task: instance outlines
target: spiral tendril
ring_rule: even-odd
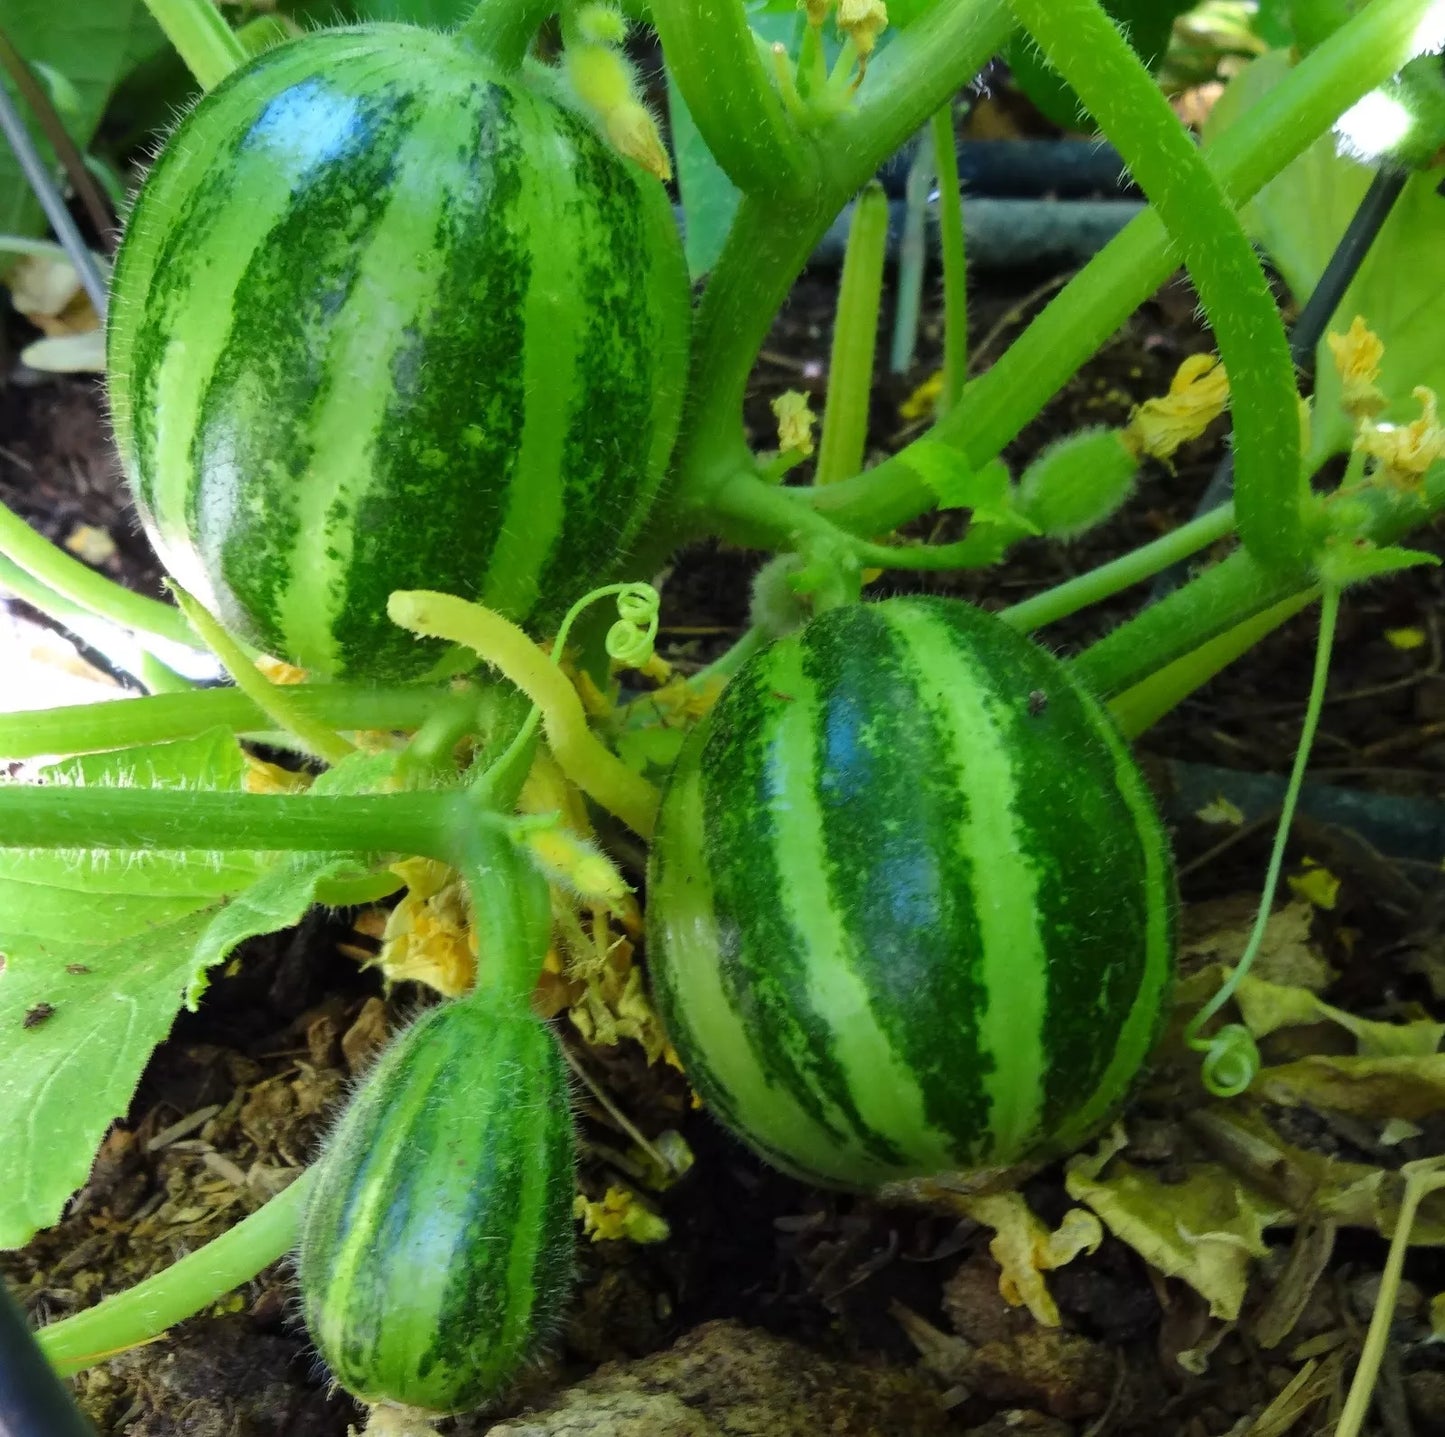
[[[1220,1097],[1232,1097],[1240,1095],[1248,1089],[1261,1065],[1260,1055],[1254,1038],[1243,1024],[1227,1024],[1220,1028],[1211,1039],[1191,1044],[1204,1054],[1201,1070],[1202,1081],[1209,1092]]]
[[[640,583],[625,586],[618,592],[616,601],[619,618],[609,629],[605,639],[605,649],[611,659],[629,668],[640,668],[651,658],[659,624],[660,595],[651,585]]]

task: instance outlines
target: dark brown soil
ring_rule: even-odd
[[[1190,1376],[1174,1358],[1213,1332],[1199,1299],[1113,1239],[1050,1277],[1065,1325],[1049,1331],[1002,1302],[984,1228],[956,1217],[818,1192],[769,1171],[690,1106],[676,1073],[646,1066],[637,1049],[589,1050],[568,1035],[581,1062],[645,1134],[679,1127],[697,1155],[693,1174],[657,1200],[673,1236],[658,1247],[584,1243],[575,1313],[556,1357],[525,1389],[537,1401],[602,1364],[657,1354],[700,1324],[725,1318],[793,1340],[844,1367],[883,1360],[918,1371],[943,1417],[875,1419],[836,1431],[1028,1433],[1223,1434],[1263,1408],[1305,1360],[1260,1350],[1245,1325],[1223,1338],[1202,1376]],[[157,1053],[126,1122],[115,1129],[65,1223],[0,1264],[36,1319],[62,1316],[163,1266],[257,1206],[309,1157],[354,1068],[417,995],[405,991],[383,1006],[377,981],[337,948],[353,937],[347,915],[315,916],[293,934],[255,942]],[[164,1340],[81,1376],[75,1390],[103,1433],[340,1437],[356,1411],[326,1391],[295,1318],[281,1266]],[[1416,571],[1349,596],[1314,767],[1335,781],[1413,799],[1440,797],[1445,764],[1440,571]],[[0,384],[0,495],[55,540],[81,522],[106,528],[120,547],[111,573],[152,594],[160,579],[117,486],[94,384],[59,380]],[[1436,939],[1445,891],[1437,865],[1394,864],[1316,826],[1291,852],[1323,855],[1345,881],[1343,906],[1319,920],[1319,939],[1343,975],[1331,998],[1361,1012],[1410,1000],[1439,1011],[1445,974]],[[1292,757],[1314,648],[1307,616],[1287,626],[1147,735],[1146,754],[1260,772],[1284,772]],[[1124,420],[1133,402],[1163,390],[1181,358],[1205,346],[1188,292],[1176,284],[1148,304],[1009,451],[1016,466],[1045,441],[1083,425]],[[1175,472],[1151,471],[1122,517],[1072,546],[1025,543],[1001,569],[932,584],[995,605],[1013,601],[1164,531],[1187,516],[1221,451],[1218,434],[1182,453]],[[714,654],[743,628],[754,557],[708,544],[681,557],[664,598],[665,651],[682,662]],[[1418,1252],[1381,1393],[1390,1432],[1445,1430],[1445,1365],[1424,1339],[1423,1298],[1445,1286],[1441,1261]],[[748,412],[763,445],[773,429],[766,401],[783,388],[807,388],[822,404],[831,298],[828,278],[805,280],[769,343]],[[1270,832],[1259,826],[1221,848],[1218,828],[1175,814],[1185,904],[1258,891]],[[1340,1242],[1305,1335],[1338,1326],[1356,1344],[1368,1310],[1359,1297],[1383,1266],[1382,1241],[1358,1234]],[[879,378],[870,432],[881,451],[900,439],[899,403],[935,366],[937,335],[928,335],[913,374]],[[612,1173],[603,1149],[619,1141],[605,1113],[583,1100],[584,1186],[599,1195]],[[1051,643],[1071,651],[1134,609],[1134,593],[1048,633]],[[1053,1169],[1025,1188],[1034,1211],[1056,1221],[1068,1203]],[[980,335],[1024,298],[1028,284],[978,295]],[[1413,626],[1428,635],[1423,649],[1395,649],[1384,632]],[[948,1366],[961,1340],[979,1350],[964,1382]],[[1161,1165],[1178,1159],[1185,1139],[1175,1130],[1160,1138]],[[1417,547],[1441,547],[1436,533],[1413,538]]]

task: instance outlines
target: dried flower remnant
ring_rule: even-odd
[[[1327,339],[1342,386],[1341,405],[1357,424],[1372,419],[1384,410],[1388,400],[1378,386],[1380,364],[1384,351],[1383,343],[1375,333],[1368,328],[1362,316],[1356,315],[1346,333],[1330,332]]]
[[[1411,391],[1422,409],[1420,418],[1407,425],[1377,424],[1366,420],[1362,425],[1354,447],[1377,461],[1376,477],[1399,488],[1409,490],[1418,488],[1429,469],[1445,455],[1445,429],[1440,422],[1437,396],[1431,388],[1420,386]]]
[[[816,416],[809,404],[807,396],[798,391],[788,390],[772,401],[771,408],[778,422],[778,441],[782,453],[797,453],[806,458],[812,456],[815,450],[814,431]]]
[[[1147,400],[1136,408],[1122,434],[1125,445],[1138,457],[1148,456],[1167,462],[1184,443],[1198,438],[1225,409],[1229,399],[1228,378],[1224,367],[1213,354],[1199,354],[1186,359],[1179,367],[1165,396]]]

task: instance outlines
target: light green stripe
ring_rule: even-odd
[[[698,1051],[706,1056],[709,1072],[726,1088],[735,1113],[762,1138],[791,1156],[800,1167],[828,1171],[836,1162],[836,1144],[759,1065],[747,1033],[723,983],[719,968],[720,942],[714,914],[714,894],[704,865],[703,811],[700,772],[695,765],[669,788],[668,801],[671,811],[666,823],[671,855],[655,888],[656,913],[665,915],[667,948],[675,1003]]]
[[[525,171],[548,176],[547,182],[526,186],[516,205],[515,222],[526,233],[533,262],[525,309],[524,378],[526,405],[520,450],[503,523],[488,565],[483,602],[510,615],[525,616],[536,604],[540,577],[560,534],[564,519],[562,453],[567,431],[576,362],[579,219],[565,208],[577,200],[575,170],[557,150],[566,144],[552,120],[529,113],[538,104],[523,91],[516,90],[514,124],[524,150],[518,161]],[[591,556],[577,555],[579,569],[592,562]]]
[[[1148,909],[1146,959],[1135,1002],[1120,1034],[1114,1053],[1094,1092],[1064,1123],[1058,1135],[1058,1148],[1074,1147],[1088,1138],[1122,1096],[1126,1087],[1146,1058],[1155,1035],[1161,996],[1173,976],[1174,954],[1171,938],[1174,885],[1167,845],[1154,801],[1127,745],[1102,707],[1086,695],[1085,702],[1098,714],[1098,731],[1114,757],[1116,782],[1140,833],[1145,862]]]
[[[1047,1001],[1047,954],[1037,915],[1038,870],[1027,854],[1037,836],[1024,833],[1015,818],[1016,782],[1007,739],[1019,709],[994,693],[990,674],[968,663],[953,641],[953,632],[924,606],[893,605],[888,609],[889,624],[911,653],[920,676],[919,695],[946,718],[939,730],[947,735],[951,752],[938,754],[938,770],[960,775],[969,817],[959,837],[959,854],[977,876],[975,900],[982,952],[980,990],[987,1000],[978,1018],[978,1047],[993,1068],[981,1080],[990,1102],[989,1128],[998,1151],[1023,1151],[1036,1136],[1043,1112],[1046,1059],[1043,1040]]]
[[[833,1057],[852,1079],[849,1090],[861,1120],[873,1130],[884,1134],[919,1166],[948,1166],[952,1143],[928,1123],[922,1094],[914,1076],[873,1017],[868,986],[856,970],[870,955],[860,952],[842,917],[851,907],[852,895],[831,892],[825,881],[826,856],[821,808],[815,797],[818,783],[816,735],[817,693],[803,669],[801,644],[780,644],[772,650],[771,684],[795,700],[783,706],[773,736],[776,767],[788,774],[789,797],[772,803],[765,824],[788,919],[806,958],[807,1000],[829,1037]],[[861,1143],[853,1143],[848,1157],[837,1153],[822,1171],[858,1173],[870,1168],[881,1178],[897,1175],[871,1157]],[[833,1108],[828,1117],[843,1133],[853,1128],[848,1115]]]
[[[425,318],[439,286],[446,259],[434,242],[447,187],[406,183],[406,176],[422,174],[451,137],[455,109],[440,105],[424,115],[403,138],[395,158],[398,179],[384,214],[371,235],[346,302],[331,324],[326,370],[337,378],[312,412],[310,465],[295,487],[301,548],[287,568],[290,579],[277,608],[291,653],[306,653],[321,672],[338,672],[343,663],[331,628],[344,595],[355,535],[354,510],[373,483],[373,456],[385,410],[373,398],[391,392],[393,364],[399,350],[411,340],[415,324]],[[337,522],[328,517],[338,501],[346,506],[346,517]]]

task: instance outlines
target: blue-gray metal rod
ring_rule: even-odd
[[[64,248],[98,315],[104,320],[107,306],[107,285],[43,162],[6,86],[0,82],[0,127],[57,237]]]

